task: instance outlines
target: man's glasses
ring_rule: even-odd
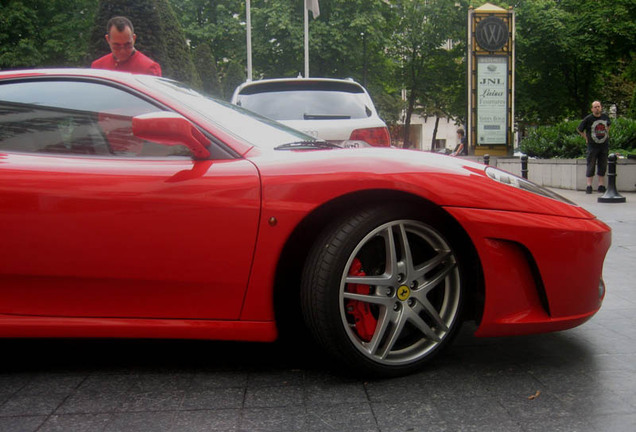
[[[112,49],[117,50],[129,50],[133,48],[133,44],[132,42],[128,42],[123,44],[117,43],[110,43]]]

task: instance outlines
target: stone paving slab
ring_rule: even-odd
[[[578,328],[558,333],[505,338],[473,338],[474,326],[466,323],[454,344],[419,374],[391,380],[359,380],[337,371],[311,344],[294,345],[187,341],[0,340],[0,432],[5,431],[100,431],[176,431],[366,431],[502,431],[633,432],[636,428],[636,226],[636,194],[623,194],[628,200],[623,204],[597,203],[598,196],[572,191],[557,191],[595,214],[613,228],[613,242],[603,270],[608,292],[602,309],[592,320]]]

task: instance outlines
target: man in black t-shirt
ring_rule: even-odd
[[[587,159],[586,182],[587,182],[586,193],[592,194],[592,183],[595,172],[595,167],[597,167],[598,179],[599,184],[598,188],[598,192],[605,192],[604,177],[606,172],[609,144],[609,129],[611,122],[610,117],[603,113],[600,101],[594,101],[591,106],[592,113],[588,115],[582,120],[577,129],[580,135],[585,138],[587,145]]]

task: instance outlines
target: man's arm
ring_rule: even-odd
[[[587,135],[585,131],[586,118],[584,118],[578,126],[577,129],[577,131],[585,140],[587,144]]]
[[[150,74],[161,77],[162,75],[161,67],[160,66],[157,62],[153,62],[149,69],[150,73],[148,74]]]

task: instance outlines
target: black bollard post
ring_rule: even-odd
[[[522,155],[521,158],[521,173],[523,178],[527,180],[528,178],[528,156],[526,155]]]
[[[608,185],[606,191],[597,201],[600,203],[626,203],[626,198],[622,196],[617,192],[616,183],[616,175],[617,156],[614,154],[610,154],[608,158],[608,171],[607,169]]]
[[[485,154],[483,158],[484,163],[485,165],[489,165],[490,161],[490,156],[489,154]]]

